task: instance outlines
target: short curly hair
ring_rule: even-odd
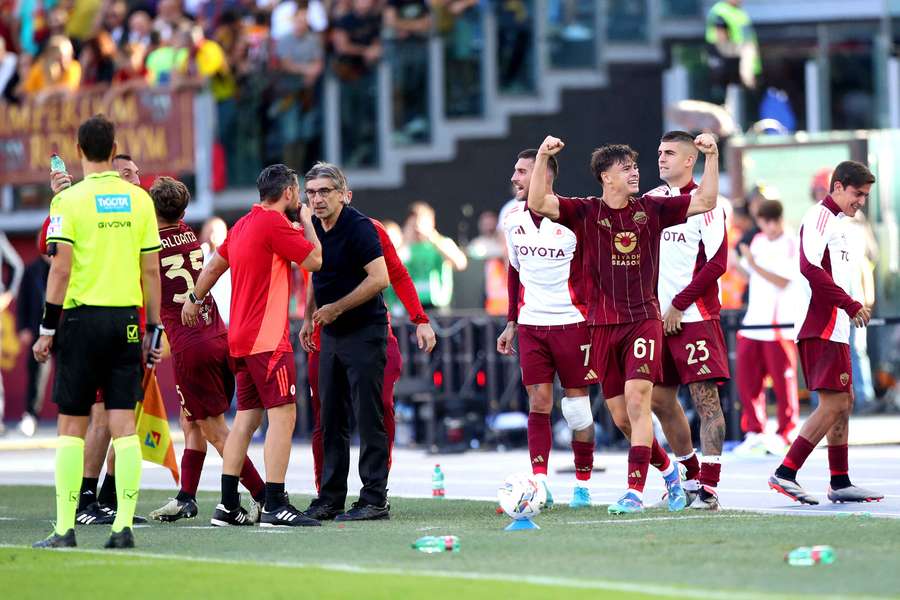
[[[158,215],[168,222],[174,222],[181,218],[191,198],[190,192],[182,182],[167,176],[161,176],[155,180],[149,191]]]
[[[610,169],[613,165],[631,160],[636,162],[638,158],[638,153],[629,146],[625,144],[607,144],[600,147],[596,148],[592,154],[590,164],[592,172],[597,181],[602,183],[601,174]]]

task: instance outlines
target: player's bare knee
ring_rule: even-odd
[[[552,411],[553,402],[552,385],[548,384],[539,384],[528,386],[527,388],[529,400],[529,411],[544,414],[550,414]]]

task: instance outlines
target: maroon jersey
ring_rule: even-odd
[[[203,267],[203,252],[195,234],[188,225],[181,221],[176,225],[164,228],[159,231],[163,249],[159,252],[161,271],[161,319],[165,328],[173,353],[181,352],[193,345],[223,335],[228,334],[211,293],[207,295],[200,310],[199,325],[190,328],[181,323],[182,305],[188,298]]]
[[[590,325],[605,325],[622,324],[649,319],[661,319],[657,290],[660,237],[663,229],[685,222],[691,196],[686,194],[673,197],[645,196],[631,199],[623,209],[613,209],[596,197],[580,198],[559,197],[559,222],[575,231],[581,251],[582,271],[587,281],[588,321]]]

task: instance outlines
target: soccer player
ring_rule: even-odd
[[[743,406],[741,425],[746,440],[733,450],[738,454],[765,454],[770,450],[781,457],[794,438],[799,412],[797,373],[797,352],[795,342],[780,329],[767,328],[741,330],[737,337],[736,360],[737,389]],[[799,279],[798,264],[799,243],[796,236],[784,228],[783,207],[778,200],[764,200],[756,210],[756,221],[760,231],[752,239],[750,244],[740,244],[742,259],[739,266],[749,277],[749,299],[743,325],[768,325],[794,322],[797,316],[797,299],[795,280]],[[763,387],[766,376],[771,378],[777,403],[778,425],[776,435],[766,435],[766,396]]]
[[[730,377],[726,344],[719,320],[720,308],[718,280],[727,269],[727,241],[725,209],[718,206],[711,211],[689,217],[686,222],[663,230],[660,247],[658,296],[663,317],[662,379],[653,389],[652,406],[679,461],[685,468],[684,487],[690,508],[718,510],[719,504],[716,488],[719,481],[725,426],[717,385]],[[692,135],[682,131],[671,131],[662,136],[658,150],[659,177],[666,183],[648,193],[653,196],[674,196],[695,193],[698,188],[692,177],[698,154]],[[689,424],[677,399],[678,385],[687,385],[700,419],[700,437],[703,460],[701,465],[694,451]]]
[[[203,267],[203,251],[195,233],[182,219],[191,195],[184,184],[169,177],[160,177],[151,185],[150,194],[155,206],[162,248],[160,253],[161,279],[161,316],[171,348],[177,390],[182,408],[180,420],[185,437],[185,449],[181,459],[181,487],[176,497],[162,507],[150,513],[150,518],[168,522],[195,517],[198,511],[196,497],[208,441],[222,456],[229,431],[223,415],[229,408],[234,389],[234,380],[229,353],[226,328],[211,294],[206,297],[201,307],[198,327],[184,327],[180,318],[182,306],[187,300]],[[253,499],[248,515],[251,522],[258,522],[260,508],[265,498],[265,486],[250,458],[246,457],[240,474],[241,482],[250,492]]]
[[[581,246],[574,230],[534,213],[526,206],[537,150],[527,149],[518,154],[511,179],[518,202],[508,212],[503,224],[509,256],[508,284],[509,304],[507,324],[497,341],[497,352],[508,356],[514,352],[513,343],[518,332],[522,379],[529,396],[528,441],[532,472],[545,485],[548,506],[553,503],[547,480],[549,456],[552,444],[551,413],[553,405],[553,381],[558,373],[565,395],[561,400],[561,410],[572,433],[572,443],[577,481],[570,506],[578,508],[590,506],[590,493],[587,485],[593,469],[594,437],[594,421],[587,385],[597,383],[597,374],[590,364],[591,343],[582,270]],[[552,155],[547,161],[545,179],[533,181],[546,194],[552,194],[553,183],[558,174],[558,163]]]
[[[110,446],[111,438],[102,395],[98,392],[95,403],[91,410],[90,420],[85,438],[84,469],[76,519],[76,524],[107,525],[112,524],[115,520],[117,504],[115,477],[115,450]],[[140,187],[140,171],[130,155],[119,153],[112,158],[112,166],[123,180]],[[55,195],[72,185],[73,180],[70,173],[55,171],[51,173],[51,189]],[[43,224],[40,245],[42,254],[55,254],[56,244],[52,243],[48,247],[46,236],[50,221],[49,215]],[[98,495],[97,486],[104,459],[107,463],[107,471]],[[143,307],[138,307],[138,317],[140,326],[143,331],[145,321]],[[133,518],[134,523],[145,523],[146,519],[135,514]],[[158,360],[161,354],[158,350],[151,350],[151,354]]]
[[[135,546],[131,526],[139,490],[141,467],[140,441],[135,434],[134,409],[141,392],[141,366],[159,323],[159,240],[151,199],[141,188],[122,180],[110,165],[116,149],[114,124],[100,114],[85,121],[78,129],[77,147],[86,179],[56,195],[51,205],[47,242],[57,243],[57,252],[51,264],[40,336],[33,349],[36,360],[46,362],[54,345],[57,356],[53,398],[59,409],[59,435],[56,458],[57,520],[54,533],[35,547],[75,547],[74,523],[84,463],[84,438],[88,425],[88,418],[99,388],[102,392],[118,462],[116,485],[118,509],[106,548],[127,548]],[[136,306],[145,305],[148,322],[143,354]]]
[[[819,392],[819,404],[805,422],[783,461],[769,480],[769,487],[803,504],[818,504],[818,500],[803,489],[797,481],[797,473],[822,437],[827,437],[830,475],[827,497],[833,502],[864,502],[882,500],[882,494],[853,485],[849,477],[848,454],[848,426],[853,403],[851,363],[849,353],[850,326],[865,327],[871,316],[870,309],[852,298],[848,292],[854,272],[854,262],[862,259],[852,254],[845,222],[865,206],[875,177],[865,165],[854,161],[844,161],[836,167],[831,178],[829,195],[806,212],[800,227],[800,271],[808,285],[802,287],[803,295],[796,336],[808,389]]]
[[[260,202],[235,224],[226,239],[203,269],[182,308],[182,322],[192,327],[198,324],[206,295],[221,275],[230,268],[232,279],[231,317],[228,332],[229,353],[235,363],[238,411],[226,441],[223,457],[222,496],[210,522],[216,526],[243,526],[252,524],[245,509],[241,507],[237,486],[252,436],[260,424],[265,409],[268,419],[265,446],[265,504],[260,517],[260,526],[267,527],[319,525],[318,521],[306,517],[290,503],[284,484],[291,448],[291,440],[296,418],[296,372],[289,332],[288,311],[290,292],[291,261],[316,272],[321,268],[321,248],[312,225],[308,208],[299,204],[299,181],[295,172],[282,163],[264,168],[257,180]],[[299,213],[300,223],[288,221],[286,212]]]
[[[542,144],[535,162],[528,200],[529,209],[581,233],[584,270],[588,278],[588,323],[593,325],[592,344],[595,368],[602,382],[604,394],[611,406],[624,406],[629,423],[631,446],[628,463],[628,489],[618,502],[608,508],[611,515],[643,511],[642,495],[651,458],[653,438],[651,399],[653,384],[660,376],[662,336],[662,321],[655,289],[658,279],[660,238],[663,229],[685,221],[687,217],[715,209],[718,191],[718,149],[713,135],[701,134],[693,142],[706,157],[703,178],[696,192],[667,198],[645,195],[638,198],[639,176],[635,153],[628,145],[610,144],[596,149],[591,158],[591,168],[603,190],[601,198],[562,198],[547,192],[539,184],[545,180],[549,157],[561,152],[564,143],[549,135]],[[681,500],[672,510],[683,508],[685,500],[675,470],[675,476],[667,479],[670,496]]]
[[[410,316],[411,322],[416,324],[417,346],[428,354],[432,351],[436,342],[435,334],[410,276],[402,262],[383,224],[375,219],[370,219],[375,227],[384,253],[390,284]],[[311,405],[313,416],[312,447],[316,490],[320,490],[324,456],[321,422],[321,400],[319,392],[319,354],[320,328],[316,327],[310,341],[305,337],[301,337],[301,344],[308,353],[308,377],[311,393]],[[388,443],[388,464],[390,468],[395,431],[394,406],[394,388],[401,375],[403,365],[398,342],[390,326],[390,312],[388,312],[387,355],[382,393],[385,427]],[[327,519],[327,513],[306,511],[306,515],[319,520]]]

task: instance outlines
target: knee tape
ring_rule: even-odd
[[[593,418],[590,401],[587,395],[578,397],[572,398],[563,397],[561,401],[561,407],[563,415],[570,429],[574,431],[579,431],[587,428],[593,426]]]

